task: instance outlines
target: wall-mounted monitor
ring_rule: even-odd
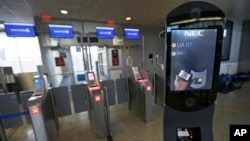
[[[73,27],[70,25],[54,25],[50,24],[49,26],[48,24],[50,36],[52,38],[74,38],[74,36]]]
[[[213,80],[214,72],[215,57],[217,42],[217,29],[175,29],[171,31],[171,47],[170,52],[171,56],[170,58],[171,62],[170,69],[170,91],[176,91],[197,90],[208,90],[212,89]]]
[[[140,38],[140,30],[138,29],[125,28],[124,31],[124,38],[126,39],[135,40],[139,40]]]
[[[115,34],[114,32],[114,28],[110,27],[96,27],[96,34],[97,38],[102,39],[113,39]]]
[[[8,37],[34,37],[36,36],[35,32],[35,28],[33,24],[29,24],[17,23],[4,23],[5,31]]]

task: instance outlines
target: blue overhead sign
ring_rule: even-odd
[[[134,29],[126,28],[125,27],[124,32],[125,39],[134,39],[135,40],[140,39],[140,33],[139,29]]]
[[[33,24],[29,24],[15,23],[4,23],[5,29],[5,31],[8,37],[34,37],[36,36],[34,26]]]
[[[113,39],[114,37],[114,28],[106,27],[96,27],[96,34],[98,38],[103,39]]]
[[[74,38],[73,27],[70,25],[49,25],[49,29],[50,35],[52,38]]]

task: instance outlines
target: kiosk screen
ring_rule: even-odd
[[[180,29],[176,30],[174,29],[171,33],[171,63],[170,68],[171,66],[170,90],[173,91],[196,90],[201,90],[199,89],[207,90],[212,88],[213,77],[216,47],[217,35],[217,29]]]
[[[139,68],[137,67],[132,67],[132,70],[134,74],[135,79],[138,80],[142,79],[141,75],[139,71]]]
[[[41,78],[36,78],[35,81],[35,88],[36,90],[40,90],[42,86],[42,84],[41,80],[42,82]]]
[[[90,86],[96,86],[94,74],[93,72],[88,72],[87,77],[88,75],[88,82]]]
[[[89,82],[90,81],[94,81],[94,74],[92,73],[88,73]]]
[[[34,79],[34,94],[36,95],[40,95],[42,92],[42,80],[43,82],[42,78],[41,78],[37,76],[35,76]]]

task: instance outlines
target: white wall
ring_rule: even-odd
[[[241,42],[242,28],[242,21],[234,21],[233,27],[232,38],[231,44],[230,59],[227,61],[222,61],[220,67],[220,74],[226,74],[227,72],[227,70],[229,74],[236,74],[238,72],[239,56]],[[228,67],[230,67],[229,71],[228,71]]]

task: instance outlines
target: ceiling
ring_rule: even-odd
[[[48,14],[55,18],[72,19],[79,20],[98,21],[105,22],[111,19],[118,23],[131,24],[142,25],[157,26],[162,27],[165,20],[166,15],[173,9],[179,5],[184,3],[189,0],[0,0],[0,21],[6,22],[29,23],[34,23],[33,16],[40,16],[43,14]],[[206,0],[206,1],[214,4],[221,8],[225,13],[227,18],[233,20],[239,20],[241,21],[250,20],[250,12],[247,10],[250,9],[250,0]],[[64,15],[60,14],[60,9],[65,9],[69,11],[69,15]],[[125,16],[131,16],[133,20],[129,21],[125,21]]]

